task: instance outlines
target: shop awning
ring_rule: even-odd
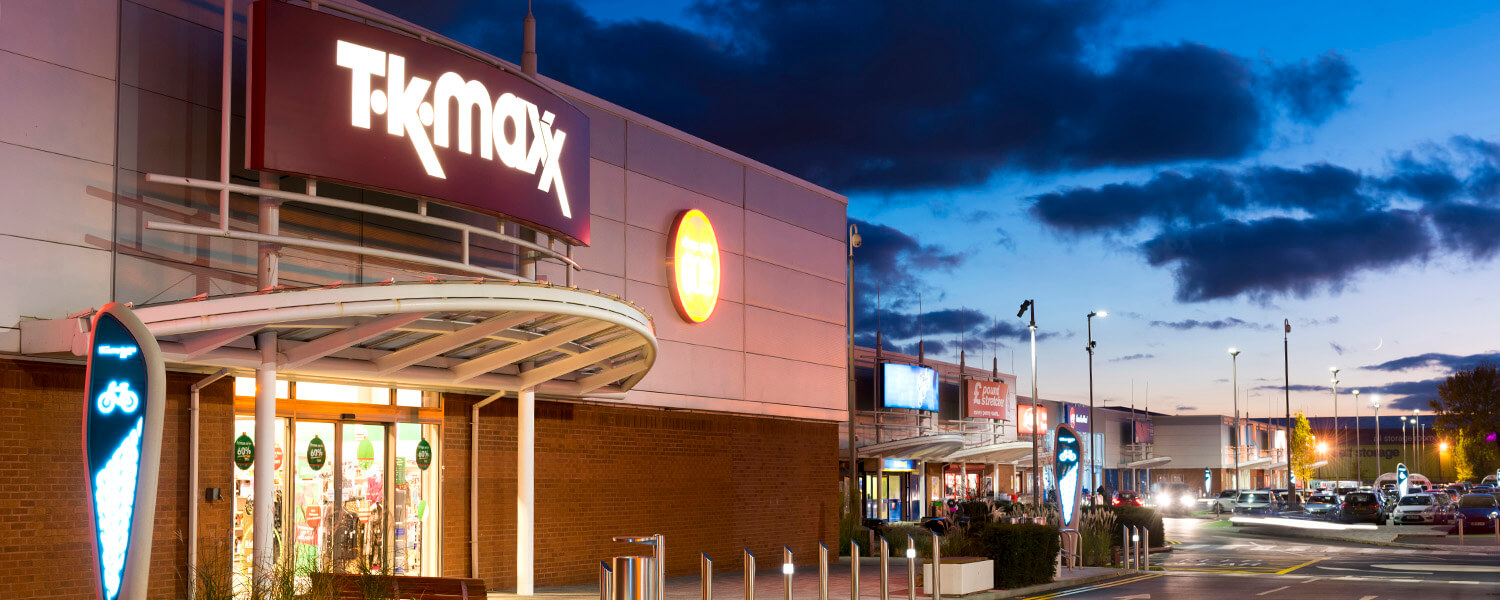
[[[277,372],[286,377],[339,382],[370,382],[454,391],[488,393],[535,388],[539,394],[568,397],[605,396],[630,390],[645,375],[658,356],[652,320],[641,308],[618,297],[580,289],[524,282],[438,282],[345,286],[254,293],[135,307],[135,312],[159,340],[165,360],[172,365],[253,370],[262,364],[254,339],[260,332],[275,331],[278,339]],[[22,353],[86,355],[87,311],[66,319],[22,322]]]
[[[1023,457],[1029,458],[1034,444],[1030,441],[1016,441],[974,446],[960,449],[947,456],[942,460],[952,463],[970,462],[975,463],[1011,463]]]
[[[1272,458],[1268,456],[1239,463],[1239,469],[1254,468],[1266,468],[1272,463]],[[1232,469],[1234,465],[1227,465]]]
[[[1022,458],[1016,460],[1015,465],[1018,467],[1032,467],[1032,456],[1028,453]],[[1042,451],[1039,457],[1041,461],[1045,464],[1052,458],[1050,452]]]
[[[1147,469],[1160,467],[1170,463],[1173,459],[1170,457],[1155,457],[1123,464],[1121,468],[1138,469]]]
[[[938,434],[934,435],[918,436],[858,447],[858,456],[868,458],[900,458],[934,460],[942,458],[963,447],[964,439],[960,434]]]

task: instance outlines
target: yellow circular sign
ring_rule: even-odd
[[[670,238],[669,261],[673,277],[673,299],[678,311],[683,318],[695,323],[706,321],[716,306],[721,276],[721,264],[716,236],[708,217],[700,210],[693,209],[682,212],[674,224]]]

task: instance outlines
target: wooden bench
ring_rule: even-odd
[[[379,590],[378,598],[388,598],[422,600],[484,600],[486,596],[485,584],[482,579],[404,576],[372,575],[314,572],[310,576],[314,589],[331,589],[333,598],[341,600],[364,600],[365,590]]]

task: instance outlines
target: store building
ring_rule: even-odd
[[[0,598],[78,598],[97,588],[84,463],[78,453],[90,317],[108,302],[128,303],[159,341],[169,373],[148,595],[183,598],[199,572],[230,570],[243,581],[257,560],[484,579],[492,591],[593,582],[600,559],[636,551],[612,536],[659,532],[668,538],[667,575],[695,573],[698,555],[770,554],[788,545],[802,562],[815,560],[817,542],[836,542],[839,424],[846,419],[845,198],[663,124],[351,1],[234,3],[226,58],[222,3],[181,0],[62,0],[7,5],[0,23],[0,167],[10,185],[0,192],[0,245],[9,282],[0,295],[0,467],[6,478],[0,533],[8,540]]]
[[[1346,415],[1342,417],[1312,417],[1308,418],[1319,462],[1327,462],[1316,471],[1316,478],[1321,480],[1360,481],[1367,485],[1377,477],[1396,472],[1398,465],[1405,464],[1410,473],[1424,474],[1434,481],[1448,481],[1455,477],[1456,469],[1451,445],[1445,452],[1442,442],[1435,430],[1435,417],[1431,415],[1386,415],[1379,417],[1378,427],[1375,417],[1366,410],[1362,416]]]

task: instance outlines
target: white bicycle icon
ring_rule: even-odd
[[[117,406],[125,413],[133,412],[139,406],[139,396],[129,388],[129,382],[115,381],[108,384],[106,389],[99,396],[97,401],[98,411],[103,414],[109,414]]]

